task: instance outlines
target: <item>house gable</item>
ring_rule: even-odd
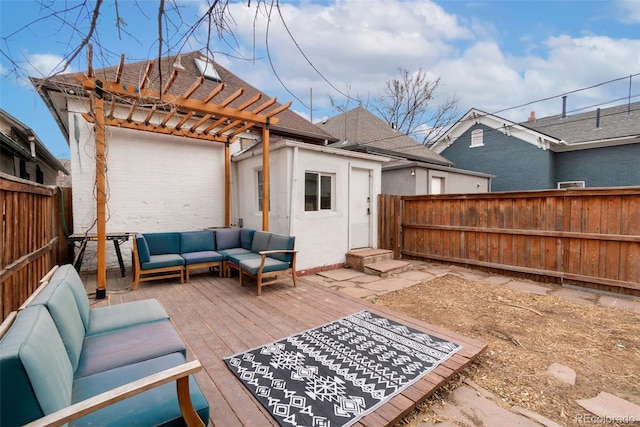
[[[440,139],[430,147],[435,153],[442,154],[449,147],[457,141],[472,128],[478,125],[482,125],[493,131],[501,133],[506,136],[513,137],[532,145],[537,148],[544,150],[554,149],[557,145],[558,147],[566,144],[561,140],[494,115],[472,108],[445,133],[441,139]]]
[[[496,176],[492,181],[492,191],[511,191],[533,189],[546,189],[553,185],[553,152],[504,133],[481,123],[466,127],[466,131],[457,136],[455,142],[445,147],[443,154],[458,167],[490,174]],[[472,147],[472,135],[473,131],[483,131],[482,145]]]

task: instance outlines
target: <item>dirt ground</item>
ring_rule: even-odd
[[[593,398],[602,390],[640,405],[640,315],[626,310],[578,304],[553,296],[543,296],[449,275],[425,283],[377,297],[375,303],[487,343],[488,350],[461,373],[448,389],[455,387],[465,378],[469,378],[495,395],[506,408],[517,405],[538,413],[562,425],[578,425],[575,415],[586,413],[574,400]],[[402,424],[414,426],[423,420],[437,421],[437,415],[429,408],[436,400],[447,399],[448,391],[447,386],[420,407],[418,411],[405,419]],[[565,384],[546,372],[552,363],[561,363],[576,371],[576,385]]]

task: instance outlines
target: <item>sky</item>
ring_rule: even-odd
[[[398,76],[399,67],[414,72],[422,68],[432,79],[441,79],[434,102],[456,95],[460,117],[472,107],[518,122],[525,121],[532,110],[538,118],[562,112],[562,94],[567,94],[568,113],[640,100],[640,0],[588,1],[487,1],[315,0],[266,3],[262,0],[240,1],[228,4],[228,29],[221,40],[214,31],[209,37],[204,25],[188,36],[186,31],[208,7],[206,0],[167,0],[163,55],[208,48],[214,53],[214,60],[281,103],[293,102],[291,109],[314,122],[338,114],[337,106],[352,108],[383,93],[387,81]],[[34,130],[55,157],[69,158],[69,147],[46,107],[29,82],[27,76],[45,77],[58,68],[85,36],[95,0],[36,1],[1,0],[0,5],[0,107]],[[117,65],[121,53],[129,63],[158,56],[158,2],[149,0],[121,0],[116,3],[105,0],[92,41],[94,45],[94,68]],[[86,70],[86,48],[71,63],[66,72]],[[51,14],[67,8],[67,14]],[[120,32],[115,24],[120,16]]]

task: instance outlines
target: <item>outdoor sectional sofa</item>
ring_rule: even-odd
[[[206,230],[186,232],[173,232],[137,234],[134,240],[134,279],[133,290],[137,289],[139,282],[143,281],[179,277],[182,284],[185,271],[189,282],[189,270],[193,268],[218,266],[220,275],[230,277],[232,268],[239,272],[241,285],[244,285],[245,276],[254,277],[257,282],[257,294],[261,295],[261,287],[289,280],[285,275],[290,274],[295,287],[296,285],[295,261],[296,257],[294,237],[242,228],[221,228],[214,230]]]
[[[108,307],[90,308],[84,285],[72,266],[68,264],[58,269],[17,312],[10,315],[0,328],[0,425],[9,427],[36,421],[40,426],[53,424],[114,426],[125,425],[207,425],[209,418],[209,405],[192,374],[202,369],[198,360],[186,364],[186,346],[163,307],[155,299],[143,300]]]
[[[295,244],[295,237],[248,229],[230,228],[216,229],[216,249],[223,257],[225,275],[230,276],[232,269],[239,271],[241,287],[243,286],[245,276],[254,277],[257,283],[257,296],[261,295],[261,287],[290,280],[285,275],[290,273],[294,286],[296,286],[296,280],[295,261],[296,257]]]
[[[219,274],[222,274],[223,257],[215,251],[215,245],[214,234],[212,230],[201,230],[197,231],[152,233],[138,233],[133,240],[133,264],[134,276],[133,289],[136,290],[140,282],[145,281],[180,277],[180,283],[184,282],[184,274],[189,283],[190,270],[195,268],[216,267],[220,269]]]

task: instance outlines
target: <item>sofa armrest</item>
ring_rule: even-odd
[[[258,252],[258,254],[267,256],[271,254],[282,253],[290,253],[295,255],[298,251],[296,250],[287,250],[284,249],[280,250],[267,250]]]
[[[204,424],[193,407],[189,391],[189,376],[201,370],[203,366],[196,360],[160,372],[100,394],[67,407],[27,424],[28,427],[45,426],[59,426],[93,412],[130,397],[176,380],[178,398],[181,411],[187,426],[195,426],[204,427]]]

